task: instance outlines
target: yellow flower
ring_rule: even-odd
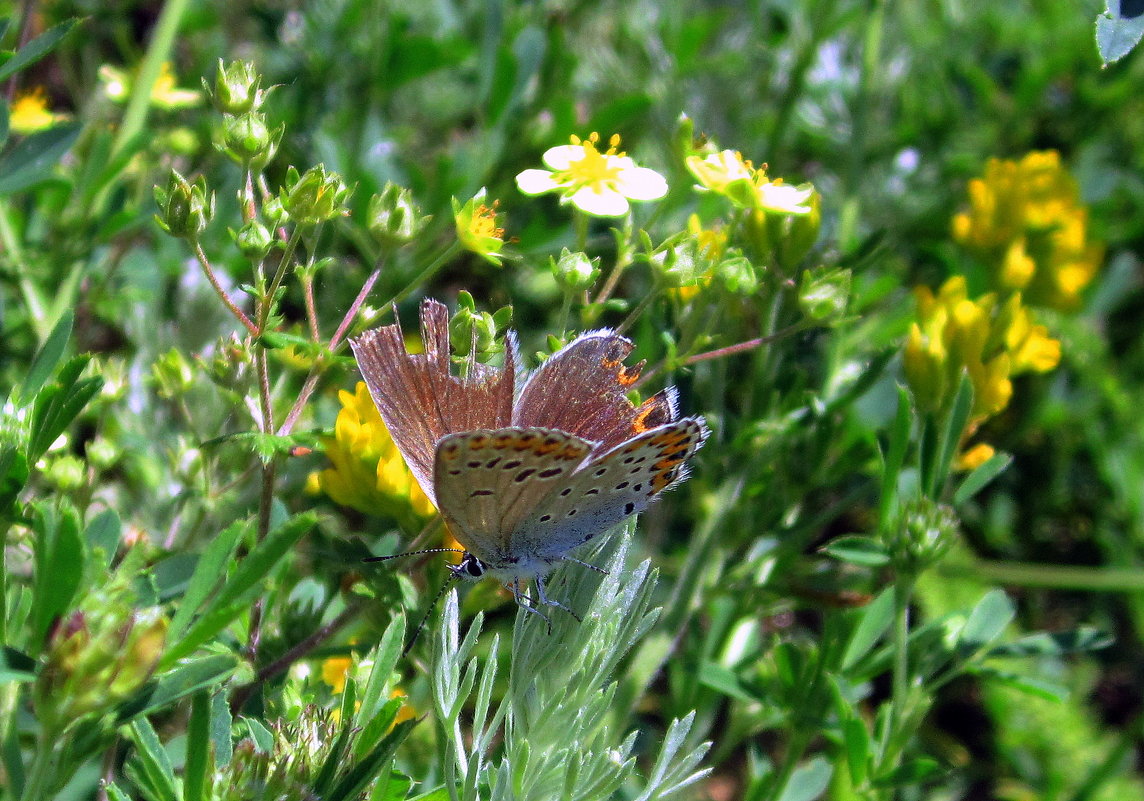
[[[954,462],[954,469],[960,471],[972,471],[986,462],[995,455],[995,448],[987,443],[979,443],[972,446],[967,450],[957,456]]]
[[[1018,161],[992,159],[987,164],[984,176],[968,182],[969,209],[953,217],[952,237],[972,251],[992,268],[993,285],[1002,292],[1023,290],[1027,304],[1069,310],[1079,306],[1081,292],[1095,277],[1103,257],[1103,246],[1088,237],[1087,210],[1080,202],[1078,187],[1055,151],[1034,151]]]
[[[501,251],[504,244],[504,229],[498,226],[497,215],[498,201],[494,200],[491,206],[485,204],[486,192],[483,188],[463,206],[454,198],[452,202],[457,235],[462,246],[496,266],[500,266],[504,257]]]
[[[353,660],[350,655],[326,658],[321,664],[321,679],[330,686],[334,694],[341,694],[344,690],[348,673],[353,664]]]
[[[973,426],[1007,407],[1012,395],[1011,375],[1027,371],[1044,372],[1056,366],[1060,357],[1060,342],[1049,337],[1046,327],[1033,324],[1030,311],[1022,305],[1022,294],[1014,293],[1001,305],[992,292],[975,299],[969,297],[967,284],[964,276],[953,276],[935,294],[925,286],[916,288],[917,318],[911,325],[903,353],[904,372],[920,408],[927,413],[936,414],[948,409],[963,371],[968,375],[974,389]]]
[[[326,453],[333,466],[317,473],[317,485],[335,502],[368,514],[406,519],[410,514],[419,517],[431,516],[435,510],[410,473],[380,417],[364,382],[358,382],[354,393],[339,391],[342,408],[335,423],[334,437],[325,440]]]
[[[708,261],[712,266],[701,274],[694,283],[672,288],[668,290],[683,302],[689,300],[710,283],[716,265],[722,260],[728,241],[727,232],[719,227],[707,229],[703,227],[698,215],[692,213],[688,220],[688,232],[695,238],[700,256]]]
[[[757,169],[737,151],[724,150],[703,156],[693,155],[687,157],[686,166],[699,183],[698,188],[724,195],[738,206],[759,211],[790,215],[803,215],[811,213],[814,205],[810,202],[815,190],[810,184],[795,186],[785,183],[781,178],[772,180],[767,177],[765,164]]]
[[[17,134],[25,135],[50,128],[58,122],[68,119],[68,115],[50,111],[45,91],[40,87],[36,87],[28,91],[17,95],[12,104],[9,113],[9,123],[11,131]]]
[[[537,195],[549,192],[559,192],[562,203],[570,203],[585,213],[602,217],[619,217],[628,213],[631,201],[654,201],[665,196],[669,187],[662,175],[652,169],[637,166],[631,158],[619,151],[620,137],[615,134],[609,139],[609,148],[602,153],[596,148],[600,136],[594,132],[585,141],[572,135],[571,144],[549,148],[541,158],[548,169],[527,169],[517,175],[516,182],[521,192],[527,195]]]
[[[202,93],[196,90],[181,89],[176,86],[176,79],[169,62],[164,62],[151,90],[150,98],[153,105],[166,110],[171,110],[195,106],[202,101]],[[104,86],[104,93],[115,102],[126,102],[132,91],[135,75],[123,69],[106,65],[99,67],[98,75]]]

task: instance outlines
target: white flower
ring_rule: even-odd
[[[517,187],[526,195],[537,195],[549,192],[560,192],[562,203],[571,203],[584,212],[596,216],[617,218],[629,212],[629,201],[648,201],[661,199],[667,193],[668,185],[663,176],[651,169],[637,166],[632,159],[618,151],[619,135],[613,135],[609,142],[610,147],[602,153],[597,150],[598,135],[594,133],[585,141],[572,136],[572,144],[550,148],[543,154],[543,162],[549,169],[527,169],[516,176]]]
[[[756,189],[759,205],[762,210],[796,215],[809,214],[812,210],[812,206],[808,202],[814,191],[813,187],[808,185],[801,188],[796,186],[784,183],[780,178],[776,180],[759,184]]]

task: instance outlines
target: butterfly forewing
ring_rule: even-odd
[[[569,480],[553,488],[534,510],[522,520],[512,533],[511,549],[515,553],[529,554],[544,559],[556,559],[634,514],[641,512],[663,491],[686,477],[687,462],[706,439],[708,432],[701,418],[685,418],[647,431],[586,464]]]
[[[444,437],[437,445],[434,472],[438,506],[458,541],[479,558],[491,564],[502,564],[512,555],[511,538],[522,522],[555,487],[565,484],[591,451],[592,443],[559,431],[541,428],[511,428],[470,431]]]

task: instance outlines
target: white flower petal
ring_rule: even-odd
[[[807,214],[812,210],[810,205],[803,205],[813,193],[813,188],[801,189],[793,185],[777,182],[764,184],[758,187],[759,200],[763,208],[767,210],[791,214]]]
[[[542,159],[544,164],[553,170],[558,171],[566,170],[574,162],[583,159],[585,151],[583,145],[563,145],[553,147],[544,152]]]
[[[623,195],[631,200],[644,201],[659,200],[667,194],[668,186],[666,179],[656,171],[649,168],[639,167],[633,167],[620,173],[616,181],[616,189]]]
[[[527,195],[536,195],[560,189],[560,185],[555,180],[551,171],[539,169],[528,169],[523,171],[516,176],[516,183],[520,191]]]
[[[605,217],[619,217],[625,215],[629,209],[628,201],[623,195],[612,189],[604,187],[583,187],[571,195],[568,200],[579,209],[591,215]]]

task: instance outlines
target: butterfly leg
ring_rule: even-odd
[[[550,618],[538,609],[536,603],[526,594],[522,590],[519,578],[515,578],[508,586],[512,591],[517,605],[529,612],[537,615],[545,621],[550,635],[552,626]],[[540,592],[541,602],[544,602],[543,591]]]
[[[556,607],[563,610],[573,617],[578,623],[582,623],[582,619],[568,607],[557,601],[551,599],[547,597],[544,589],[543,577],[537,576],[535,580],[540,604]]]
[[[604,575],[609,575],[608,571],[596,566],[570,556],[564,556],[560,558],[564,561],[570,561],[588,568]]]

